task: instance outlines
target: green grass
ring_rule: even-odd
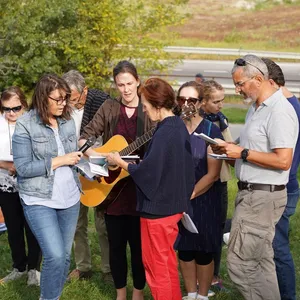
[[[231,124],[240,124],[244,123],[246,114],[247,113],[247,109],[241,108],[231,107],[227,107],[229,108],[224,108],[222,109],[222,113],[226,116]]]
[[[173,43],[174,46],[181,46],[223,48],[251,49],[258,50],[274,51],[299,52],[300,47],[299,30],[299,1],[284,0],[282,1],[264,0],[242,1],[246,3],[250,2],[254,4],[253,8],[238,7],[229,2],[214,0],[206,1],[195,0],[190,2],[182,11],[187,14],[184,23],[174,28],[178,35]],[[213,59],[192,55],[188,57],[191,59]],[[211,56],[215,59],[229,59],[224,57]],[[276,19],[268,17],[276,14]]]
[[[104,283],[101,278],[100,267],[100,252],[97,237],[93,223],[93,213],[90,209],[89,220],[89,235],[91,243],[92,258],[94,274],[90,280],[84,281],[74,281],[65,285],[61,300],[110,300],[115,299],[115,291],[113,286]],[[0,287],[0,300],[34,300],[39,298],[39,287],[27,287],[25,277],[16,281]],[[290,233],[291,249],[295,261],[297,281],[297,294],[300,295],[300,249],[298,246],[300,242],[300,221],[299,214],[300,207],[298,206],[296,213],[291,219],[291,229]],[[227,249],[224,245],[223,250],[221,269],[220,270],[224,285],[230,290],[230,294],[220,293],[209,299],[216,300],[242,300],[243,298],[239,293],[229,278],[226,269],[226,259]],[[7,234],[0,236],[0,277],[5,276],[10,269],[12,264],[7,239]],[[229,198],[228,217],[233,216],[234,206],[234,200],[237,190],[236,179],[234,175],[228,186],[229,192]],[[132,281],[129,275],[128,281],[129,299],[132,291]],[[145,290],[145,300],[152,300],[148,287]],[[72,261],[71,268],[74,268],[74,261]],[[300,170],[298,173],[298,181],[300,177]],[[183,284],[182,289],[184,292]]]

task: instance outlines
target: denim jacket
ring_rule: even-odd
[[[47,125],[43,124],[40,118],[35,110],[30,110],[17,120],[15,131],[12,140],[13,158],[17,173],[17,179],[19,187],[19,192],[30,196],[34,196],[42,198],[51,198],[52,194],[55,170],[51,170],[52,158],[58,157],[58,149],[53,130]],[[63,145],[66,154],[72,152],[77,151],[77,141],[74,120],[67,120],[57,118],[58,123],[59,135]],[[73,172],[74,178],[80,190],[81,186],[75,167],[71,167]]]

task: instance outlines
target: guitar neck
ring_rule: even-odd
[[[156,128],[154,127],[149,131],[145,133],[145,134],[138,138],[133,142],[125,148],[118,153],[122,156],[124,156],[129,155],[138,149],[152,138],[154,132]]]

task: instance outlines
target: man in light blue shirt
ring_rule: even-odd
[[[287,200],[286,186],[289,176],[289,170],[291,166],[294,148],[298,137],[299,125],[297,116],[292,106],[283,95],[281,90],[276,89],[270,82],[267,67],[261,59],[253,55],[247,55],[242,58],[237,59],[232,70],[232,76],[237,92],[245,98],[251,98],[254,102],[247,113],[245,125],[240,136],[240,145],[229,144],[220,142],[218,147],[213,147],[217,153],[226,153],[228,157],[234,158],[239,190],[236,199],[228,250],[227,264],[229,275],[245,299],[261,299],[280,300],[280,296],[273,257],[274,255],[272,244],[275,232],[275,226],[284,211]]]

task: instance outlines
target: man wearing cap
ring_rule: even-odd
[[[240,134],[240,145],[231,144],[220,141],[219,145],[213,148],[216,153],[226,153],[228,157],[235,158],[235,172],[239,181],[238,186],[239,190],[235,202],[235,209],[228,248],[227,264],[229,275],[245,299],[280,300],[280,296],[275,268],[272,244],[275,232],[275,226],[284,211],[287,200],[286,186],[293,157],[293,150],[297,141],[299,128],[298,119],[294,109],[284,96],[281,90],[276,89],[270,82],[267,67],[261,59],[253,55],[248,55],[236,60],[232,70],[232,76],[237,92],[245,98],[251,98],[254,102],[247,113],[245,125]]]
[[[202,74],[201,73],[197,73],[195,76],[195,81],[198,83],[203,83],[205,80]]]

